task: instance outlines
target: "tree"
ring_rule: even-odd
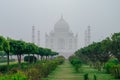
[[[34,54],[35,52],[35,45],[32,43],[28,43],[24,44],[26,45],[24,53],[27,54],[28,54],[29,58],[30,56],[30,54]],[[30,63],[30,58],[29,60]]]
[[[46,57],[46,61],[47,59],[50,55],[51,53],[51,49],[45,48],[44,50],[44,54]]]
[[[112,51],[113,55],[115,55],[116,59],[117,57],[120,62],[120,32],[118,33],[114,33],[112,36],[112,41],[111,45],[113,45],[109,48],[111,48],[111,53]]]
[[[38,55],[42,56],[41,57],[41,60],[43,60],[43,56],[45,55],[45,49],[40,47],[38,49]]]
[[[0,51],[3,51],[3,43],[5,42],[5,38],[1,36],[0,37]]]
[[[8,69],[9,71],[9,59],[10,47],[9,43],[6,39],[6,41],[4,41],[3,46],[3,50],[6,52],[7,56],[7,61]]]
[[[21,55],[24,54],[25,48],[25,42],[20,40],[9,40],[10,42],[10,51],[15,55],[17,55],[18,62],[19,66],[20,69],[21,66]]]

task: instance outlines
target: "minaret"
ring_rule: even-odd
[[[32,29],[32,43],[35,43],[35,26],[33,24]]]
[[[85,34],[84,41],[84,45],[87,46],[87,30],[85,30],[84,36]]]
[[[91,30],[89,25],[87,28],[87,30],[85,30],[85,46],[88,46],[91,42]]]
[[[40,31],[38,31],[38,43],[37,43],[39,47],[40,45]]]
[[[90,42],[91,37],[91,33],[90,26],[88,26],[88,40],[87,44],[89,45],[91,41]]]

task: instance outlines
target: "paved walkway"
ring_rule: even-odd
[[[83,75],[80,74],[75,72],[73,66],[68,62],[70,61],[65,61],[65,63],[57,67],[57,68],[54,72],[53,70],[53,74],[52,72],[48,77],[48,78],[42,80],[78,80],[82,79],[83,80]]]

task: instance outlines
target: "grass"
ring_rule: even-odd
[[[89,77],[89,80],[95,80],[93,78],[95,74],[97,76],[97,80],[120,80],[118,79],[113,79],[115,78],[110,75],[111,74],[107,74],[104,72],[100,72],[95,69],[88,67],[90,66],[83,65],[82,68],[81,68],[79,73],[75,72],[74,68],[73,67],[69,62],[70,61],[65,61],[65,63],[57,67],[57,69],[51,73],[48,77],[49,78],[45,78],[41,80],[84,80],[84,74],[87,73],[88,73]]]
[[[82,78],[81,74],[78,74],[74,72],[74,67],[73,69],[72,65],[69,65],[71,64],[67,61],[62,65],[61,65],[54,71],[47,77],[49,78],[45,78],[41,80],[79,80],[80,78],[81,76]]]

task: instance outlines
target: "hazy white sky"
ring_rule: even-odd
[[[58,21],[62,13],[62,16],[63,14],[65,20],[69,23],[70,27],[70,28],[75,34],[78,33],[79,39],[79,47],[83,46],[84,44],[84,32],[87,26],[89,25],[91,26],[92,40],[93,41],[97,41],[101,40],[107,36],[108,36],[112,35],[110,34],[116,32],[120,32],[120,0],[0,0],[0,35],[13,38],[16,39],[22,39],[26,41],[31,41],[32,27],[33,23],[36,27],[36,38],[37,36],[37,30],[40,30],[41,46],[44,46],[45,39],[45,35],[46,31],[48,34],[54,28],[54,24]],[[36,41],[37,43],[37,38]]]

